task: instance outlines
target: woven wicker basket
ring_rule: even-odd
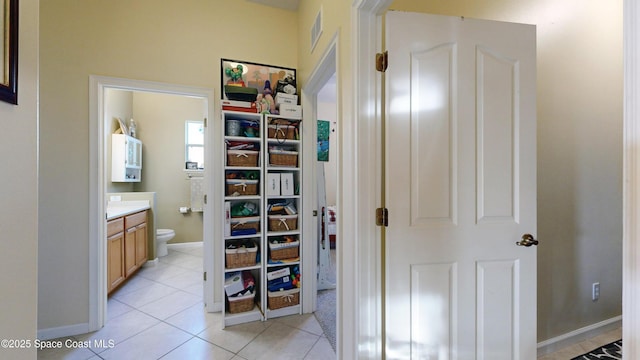
[[[270,310],[273,310],[286,307],[297,305],[299,304],[300,288],[296,288],[288,290],[273,292],[268,291],[268,306]]]
[[[249,150],[227,150],[227,165],[230,166],[253,167],[258,167],[259,151]]]
[[[297,221],[298,215],[268,215],[269,223],[269,231],[288,231],[297,230]]]
[[[289,125],[268,125],[268,138],[276,139],[281,140],[286,140],[284,139],[292,140],[296,138],[296,130],[295,126]]]
[[[240,297],[233,297],[231,298],[227,297],[229,304],[229,308],[228,313],[238,313],[245,312],[253,310],[254,306],[255,292],[248,295]]]
[[[260,216],[253,216],[251,217],[232,217],[230,222],[231,230],[243,230],[254,229],[259,233],[260,227]]]
[[[298,152],[294,151],[274,150],[269,151],[269,157],[270,165],[275,166],[296,167],[298,162]]]
[[[226,179],[226,195],[229,196],[258,195],[258,180],[246,180],[230,179]]]
[[[300,242],[298,241],[287,243],[269,243],[270,254],[271,260],[280,260],[291,259],[299,257],[299,246]]]
[[[226,267],[228,269],[239,268],[243,267],[247,267],[256,265],[257,253],[258,248],[254,243],[254,247],[250,248],[243,247],[235,249],[225,249]]]

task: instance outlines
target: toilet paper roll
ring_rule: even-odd
[[[189,208],[187,207],[180,207],[179,210],[179,212],[184,214],[189,212]]]

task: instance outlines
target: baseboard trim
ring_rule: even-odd
[[[196,241],[198,242],[193,242],[173,243],[168,243],[167,246],[169,248],[190,248],[203,246],[203,242],[202,241]]]
[[[142,265],[142,267],[150,267],[157,266],[158,262],[159,264],[159,260],[156,256],[156,258],[152,260],[149,260]]]
[[[37,338],[40,340],[47,340],[60,338],[89,333],[89,323],[82,323],[80,324],[70,325],[66,326],[58,327],[53,328],[41,329],[37,331]]]
[[[537,344],[537,356],[539,357],[556,351],[568,346],[581,342],[622,326],[622,317],[621,315],[572,331],[564,334],[544,341]]]

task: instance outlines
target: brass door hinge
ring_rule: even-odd
[[[205,116],[204,121],[204,127],[207,127],[208,126],[207,122],[207,118]]]
[[[387,227],[388,225],[388,209],[386,208],[377,208],[376,211],[376,225],[378,226],[382,226]]]
[[[203,272],[203,278],[206,283],[207,280],[207,272]]]
[[[380,72],[384,72],[387,70],[388,66],[388,51],[384,51],[386,52],[376,54],[376,70]]]

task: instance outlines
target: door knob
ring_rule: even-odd
[[[539,241],[534,239],[533,235],[529,234],[524,234],[521,239],[521,241],[516,242],[516,245],[521,246],[529,247],[533,245],[538,245]]]

